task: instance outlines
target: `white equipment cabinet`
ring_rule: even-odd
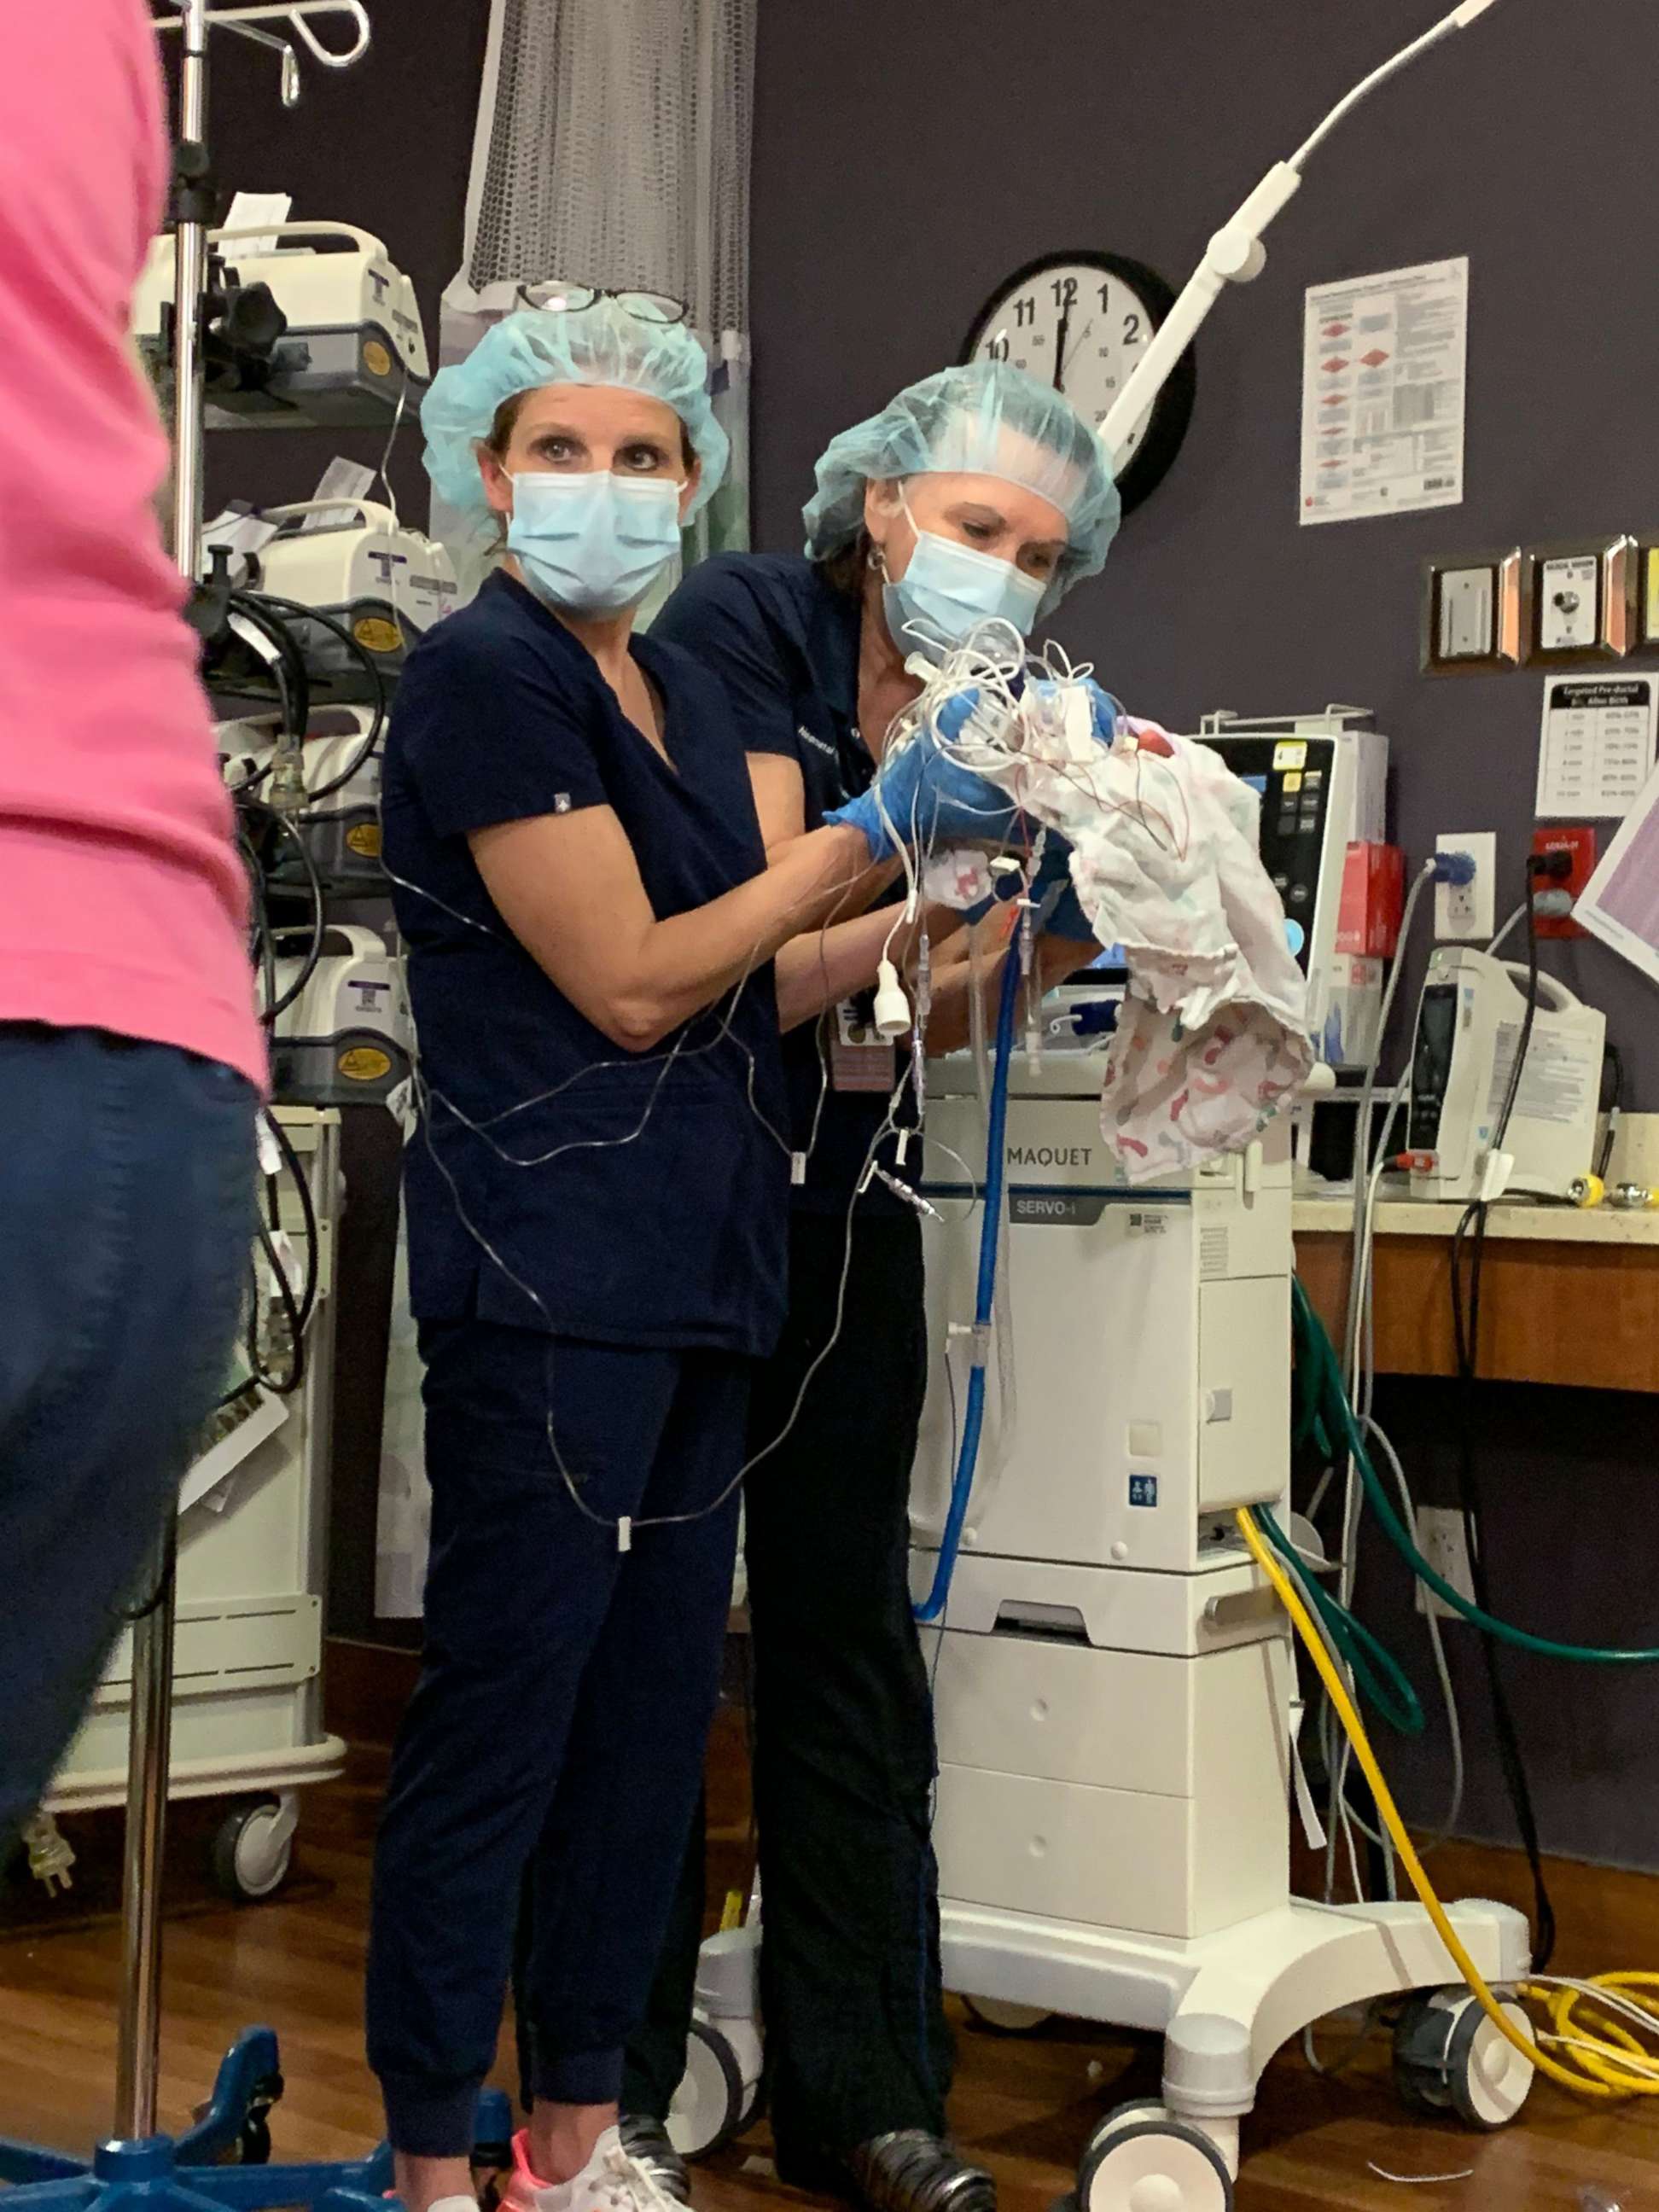
[[[1002,2026],[1060,2014],[1164,2033],[1164,2100],[1108,2117],[1084,2152],[1078,2192],[1082,2212],[1167,2212],[1231,2205],[1240,2121],[1275,2050],[1307,2024],[1347,2004],[1456,1981],[1449,1957],[1415,1904],[1327,1907],[1290,1898],[1287,1837],[1297,1715],[1287,1626],[1237,1534],[1233,1508],[1256,1502],[1284,1512],[1288,1486],[1291,1206],[1287,1127],[1165,1189],[1130,1191],[1100,1139],[1098,1054],[1073,1048],[1013,1063],[1006,1134],[1009,1222],[1004,1248],[1013,1315],[1017,1416],[1002,1467],[994,1359],[979,1481],[941,1630],[923,1631],[936,1670],[939,1772],[936,1826],[945,1983]],[[966,1375],[960,1352],[953,1392],[944,1377],[949,1328],[972,1320],[980,1227],[959,1164],[984,1158],[983,1114],[965,1066],[934,1070],[924,1188],[943,1218],[926,1224],[933,1368],[913,1498],[917,1595],[932,1584]],[[1491,2126],[1520,2109],[1531,2074],[1459,1989],[1408,2008],[1396,2054],[1407,2094]],[[1525,1921],[1506,1907],[1474,1902],[1454,1908],[1453,1921],[1484,1974],[1501,1984],[1528,1967]]]
[[[935,1822],[945,1982],[992,2027],[1019,2029],[1057,2014],[1163,2035],[1163,2098],[1106,2115],[1082,2150],[1078,2212],[1230,2212],[1242,2124],[1274,2051],[1313,2021],[1380,1996],[1409,1996],[1395,2034],[1395,2075],[1407,2104],[1494,2128],[1520,2111],[1533,2073],[1483,2015],[1419,1905],[1389,1903],[1328,1906],[1290,1896],[1289,1828],[1299,1706],[1287,1624],[1237,1531],[1236,1507],[1267,1504],[1285,1521],[1289,1480],[1291,1231],[1288,1116],[1244,1151],[1158,1189],[1129,1189],[1100,1137],[1100,1054],[1079,1040],[1012,1065],[1006,1135],[1013,1417],[1002,1398],[994,1346],[979,1469],[943,1622],[922,1632],[934,1682],[939,1770]],[[914,1595],[932,1588],[965,1400],[981,1212],[963,1176],[985,1159],[985,1117],[965,1055],[931,1069],[922,1188],[938,1218],[925,1224],[931,1372],[912,1494]],[[668,2124],[684,2154],[704,2154],[744,2125],[762,2056],[757,1969],[763,1922],[704,1944],[688,2065]],[[1504,1905],[1471,1900],[1449,1908],[1457,1933],[1489,1983],[1515,1984],[1529,1967],[1526,1920]],[[1060,1037],[1090,992],[1065,993]]]
[[[319,1221],[318,1291],[306,1341],[306,1380],[291,1401],[259,1392],[253,1411],[194,1463],[181,1491],[178,1536],[178,1604],[169,1796],[175,1799],[228,1796],[235,1801],[215,1842],[215,1875],[229,1894],[250,1899],[270,1894],[289,1870],[300,1788],[342,1772],[346,1746],[323,1726],[321,1670],[334,1337],[333,1264],[341,1199],[338,1113],[298,1107],[275,1109],[307,1177]],[[44,1808],[55,1814],[125,1804],[132,1636],[124,1630],[86,1720],[56,1778]],[[281,1178],[281,1216],[301,1272],[307,1259],[302,1212],[286,1170]]]

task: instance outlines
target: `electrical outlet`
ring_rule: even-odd
[[[1424,1557],[1445,1582],[1472,1603],[1474,1596],[1464,1518],[1461,1511],[1452,1509],[1419,1508],[1416,1515],[1417,1543]],[[1419,1613],[1455,1620],[1461,1618],[1452,1607],[1419,1580],[1416,1587],[1417,1608]]]
[[[1532,853],[1540,859],[1565,851],[1572,864],[1566,877],[1539,880],[1534,888],[1538,894],[1565,893],[1575,907],[1587,885],[1596,865],[1596,830],[1590,825],[1534,830],[1532,840]],[[1577,939],[1589,934],[1570,911],[1565,915],[1543,914],[1535,917],[1535,931],[1540,939]]]
[[[1435,884],[1435,934],[1437,941],[1489,942],[1495,933],[1496,833],[1443,833],[1437,836],[1437,852],[1467,852],[1474,860],[1475,873],[1466,885]]]

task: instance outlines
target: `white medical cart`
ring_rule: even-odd
[[[305,1382],[291,1400],[258,1390],[246,1415],[192,1465],[181,1492],[178,1536],[178,1599],[169,1798],[228,1797],[232,1802],[212,1849],[215,1876],[226,1893],[246,1900],[271,1894],[289,1871],[301,1787],[333,1778],[343,1771],[346,1746],[323,1726],[321,1669],[333,1376],[335,1244],[341,1205],[338,1112],[288,1106],[274,1109],[310,1186],[318,1225],[317,1295],[307,1335]],[[132,1636],[126,1629],[115,1649],[88,1717],[55,1778],[44,1809],[57,1815],[126,1803]],[[280,1183],[281,1220],[301,1267],[306,1263],[304,1218],[286,1169]]]

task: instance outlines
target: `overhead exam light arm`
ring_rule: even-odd
[[[1348,113],[1395,74],[1454,32],[1467,28],[1495,0],[1462,0],[1449,14],[1369,76],[1340,100],[1292,157],[1271,167],[1231,220],[1212,236],[1201,262],[1159,328],[1098,431],[1115,474],[1121,468],[1129,435],[1152,404],[1228,283],[1246,283],[1259,275],[1267,259],[1261,234],[1301,186],[1303,166]]]

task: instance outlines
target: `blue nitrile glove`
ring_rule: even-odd
[[[857,827],[865,836],[873,860],[888,860],[907,847],[977,844],[996,846],[1007,841],[1020,811],[994,785],[955,762],[939,744],[934,732],[949,740],[959,732],[977,703],[977,692],[970,688],[946,702],[932,726],[924,729],[908,744],[884,762],[869,789],[825,815],[825,821]]]
[[[1098,945],[1097,934],[1080,905],[1070,872],[1071,848],[1066,842],[1050,830],[1030,894],[1036,904],[1036,927],[1042,934],[1082,945]]]

